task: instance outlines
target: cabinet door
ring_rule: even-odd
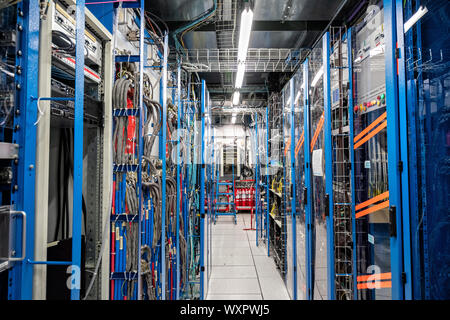
[[[450,283],[448,275],[450,260],[448,245],[450,241],[450,182],[448,165],[450,158],[450,118],[448,114],[450,107],[450,35],[444,26],[449,26],[450,2],[446,0],[408,0],[403,7],[404,23],[422,8],[427,8],[428,12],[404,34],[405,40],[405,65],[406,81],[398,85],[406,91],[407,135],[409,182],[410,230],[411,248],[412,277],[413,281],[412,295],[413,299],[450,299]]]
[[[382,5],[371,5],[362,23],[354,27],[353,42],[353,100],[354,104],[351,108],[353,113],[354,124],[352,129],[354,138],[353,145],[354,154],[355,212],[356,265],[357,293],[358,299],[391,299],[391,258],[390,235],[388,169],[386,93],[385,66],[384,16]]]
[[[311,206],[312,222],[311,226],[312,236],[311,250],[312,286],[312,298],[315,300],[327,300],[327,230],[325,196],[325,145],[324,124],[325,120],[324,113],[324,87],[323,76],[324,72],[323,59],[323,51],[320,46],[312,50],[309,61],[309,109],[311,122],[310,131],[311,140],[310,145],[305,147],[309,148],[311,155],[311,168],[312,202]]]
[[[295,191],[296,211],[295,220],[296,218],[296,245],[297,285],[297,299],[302,300],[307,300],[307,283],[306,260],[306,226],[305,197],[305,165],[304,148],[305,144],[304,125],[304,77],[303,68],[300,69],[295,76],[294,124],[295,140],[294,148],[295,162],[295,183],[296,187]]]

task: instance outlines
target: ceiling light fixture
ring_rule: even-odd
[[[240,93],[237,91],[235,91],[233,97],[233,105],[238,105],[239,103],[240,97]]]
[[[237,63],[238,61],[238,67],[235,82],[235,88],[239,90],[242,86],[244,79],[246,65],[245,65],[249,43],[253,19],[253,11],[250,9],[248,4],[247,4],[241,15],[240,28]],[[233,104],[236,105],[239,103],[239,92],[235,92],[233,96]]]
[[[247,7],[243,11],[241,15],[240,33],[239,37],[238,56],[238,62],[245,62],[246,59],[250,36],[253,18],[253,13],[251,9]]]
[[[245,63],[239,63],[238,66],[237,75],[236,73],[235,87],[236,89],[240,89],[242,86],[244,78],[245,70]]]

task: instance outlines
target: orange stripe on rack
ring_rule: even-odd
[[[387,120],[386,120],[379,126],[374,130],[371,132],[364,138],[354,145],[354,149],[356,149],[360,146],[362,145],[378,133],[382,130],[387,127]]]
[[[310,148],[311,146],[311,151],[313,151],[313,149],[317,140],[324,123],[324,112],[323,112],[319,121],[316,129],[312,140],[311,143]]]
[[[291,139],[290,136],[287,142],[285,148],[284,153],[285,157],[287,154],[287,152],[290,147],[291,141]]]
[[[390,280],[392,276],[391,272],[387,273],[383,273],[366,275],[358,276],[357,279],[358,282],[377,281],[380,280]]]
[[[384,199],[389,197],[389,191],[387,191],[366,201],[359,204],[355,206],[355,211],[358,211],[363,208],[369,206],[369,205]]]
[[[391,288],[392,286],[392,282],[390,281],[380,281],[382,282],[368,283],[360,283],[357,285],[357,289],[359,290],[364,289],[376,289],[387,288]]]
[[[304,133],[303,131],[299,139],[299,140],[295,149],[295,156],[297,156],[304,142]]]
[[[389,200],[386,201],[374,206],[367,209],[359,212],[355,214],[355,218],[357,219],[361,217],[377,211],[388,207],[389,205]]]
[[[366,128],[354,138],[354,143],[355,143],[359,140],[371,130],[379,123],[385,119],[386,119],[387,115],[387,112],[384,112],[383,114],[374,121]]]

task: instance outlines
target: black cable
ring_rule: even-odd
[[[158,20],[161,21],[165,28],[168,34],[170,31],[167,25],[163,19],[162,19],[158,16],[149,11],[145,11],[145,13],[149,14]]]
[[[52,32],[52,41],[58,48],[58,50],[63,51],[69,54],[75,54],[75,45],[70,38],[64,33],[60,31],[54,30]],[[66,43],[66,44],[65,48],[63,45]]]

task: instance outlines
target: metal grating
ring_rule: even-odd
[[[218,0],[218,7],[216,11],[215,18],[215,29],[216,33],[217,45],[219,49],[230,49],[235,48],[235,44],[237,8],[237,0]]]
[[[286,48],[277,49],[265,48],[254,48],[248,50],[246,64],[246,72],[294,72],[300,63],[309,54],[309,49],[301,49],[297,50]],[[238,49],[191,49],[186,51],[187,59],[191,65],[202,66],[202,72],[236,72],[238,64],[237,61]]]
[[[332,128],[333,168],[334,238],[335,275],[336,291],[336,300],[353,300],[353,269],[352,218],[350,150],[348,106],[349,83],[348,72],[348,65],[347,42],[341,40],[342,35],[347,31],[343,28],[331,28],[330,32],[332,52],[330,59],[331,77],[331,106]]]

